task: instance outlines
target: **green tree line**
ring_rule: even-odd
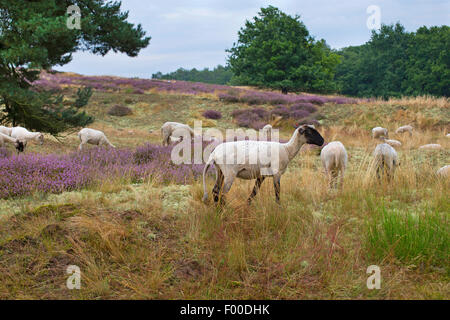
[[[347,47],[340,50],[332,50],[323,39],[315,40],[298,16],[290,16],[272,6],[263,9],[250,21],[246,21],[244,26],[238,31],[238,40],[228,52],[228,67],[219,66],[212,71],[206,69],[202,71],[181,69],[164,75],[160,73],[154,74],[153,78],[183,80],[222,84],[249,85],[280,90],[285,93],[304,91],[308,92],[337,93],[360,97],[391,97],[424,95],[449,96],[450,84],[450,28],[446,26],[421,27],[416,32],[407,32],[400,23],[393,25],[383,25],[379,30],[373,31],[370,40],[363,45]]]
[[[214,84],[219,84],[224,85],[229,84],[233,74],[229,67],[225,67],[221,65],[219,65],[210,71],[209,68],[205,68],[202,70],[198,70],[195,68],[189,70],[182,68],[170,73],[164,74],[158,72],[152,75],[152,79],[178,80],[186,81],[199,82]]]

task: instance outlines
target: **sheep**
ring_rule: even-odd
[[[410,125],[407,125],[399,127],[396,131],[397,134],[408,132],[409,132],[410,135],[412,135],[413,127]]]
[[[375,139],[380,138],[378,137],[383,136],[387,138],[389,137],[388,134],[388,130],[385,128],[380,127],[376,127],[372,129],[372,137]]]
[[[194,133],[193,129],[189,126],[188,125],[176,122],[166,122],[162,125],[161,129],[162,141],[162,145],[169,145],[169,142],[174,140],[171,137],[175,130],[184,130],[188,132],[190,134],[191,138],[194,138]],[[177,140],[181,141],[183,139],[179,140],[182,137],[178,137]]]
[[[42,133],[38,132],[31,132],[29,131],[25,128],[19,126],[17,127],[13,127],[11,131],[11,135],[10,136],[17,139],[23,143],[23,150],[26,147],[29,140],[34,140],[40,144],[38,145],[42,145],[44,142],[44,137]]]
[[[21,141],[15,138],[13,138],[8,135],[4,134],[0,132],[0,147],[5,147],[5,143],[9,143],[14,144],[15,147],[18,153],[23,152],[24,150],[24,143]]]
[[[105,134],[101,131],[89,128],[84,128],[78,132],[78,136],[81,142],[78,149],[81,151],[86,143],[96,145],[102,146],[103,145],[107,145],[115,149],[114,145],[110,143]]]
[[[392,146],[393,147],[401,147],[402,145],[403,144],[399,141],[394,139],[386,139],[386,138],[382,136],[381,138],[380,136],[380,140],[384,141],[383,142],[388,144]]]
[[[450,165],[447,165],[443,167],[439,169],[438,169],[436,173],[438,177],[444,178],[446,177],[450,177]]]
[[[261,132],[267,139],[267,141],[271,141],[271,137],[272,129],[273,129],[271,125],[269,124],[265,125],[262,129],[262,132]]]
[[[431,150],[436,149],[440,149],[443,147],[439,144],[425,144],[427,145],[423,145],[418,148],[421,149],[427,149]]]
[[[8,136],[12,136],[11,135],[12,128],[10,127],[0,126],[0,133],[4,134]]]
[[[322,150],[320,155],[323,166],[324,166],[326,175],[329,177],[329,183],[330,189],[340,174],[340,184],[342,185],[344,173],[347,166],[348,158],[347,152],[343,144],[339,141],[334,141],[327,144]]]
[[[247,201],[249,205],[253,198],[257,193],[262,183],[266,177],[272,176],[275,190],[276,202],[280,203],[280,179],[286,170],[289,163],[296,155],[304,143],[322,145],[324,141],[323,137],[314,129],[306,125],[297,128],[294,132],[290,140],[286,143],[282,143],[271,141],[262,141],[246,140],[227,142],[219,144],[210,155],[203,171],[203,185],[204,191],[203,202],[206,202],[208,195],[205,178],[208,168],[214,164],[216,169],[216,182],[212,192],[214,196],[214,202],[218,203],[220,192],[223,196],[229,191],[236,177],[247,180],[257,179],[253,190]],[[239,161],[234,161],[236,156]]]
[[[389,182],[393,178],[395,171],[396,167],[398,164],[398,158],[397,153],[393,147],[386,143],[378,144],[373,153],[375,159],[375,163],[377,174],[378,179],[381,179],[381,173],[385,172]]]

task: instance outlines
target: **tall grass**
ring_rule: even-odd
[[[440,212],[430,210],[419,214],[412,214],[408,212],[402,212],[396,209],[388,209],[383,206],[378,208],[378,213],[370,219],[368,223],[367,244],[368,251],[375,259],[382,259],[391,256],[401,261],[414,264],[427,263],[444,266],[449,273],[450,232],[447,215]]]

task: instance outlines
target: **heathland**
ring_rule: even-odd
[[[47,73],[36,84],[65,94],[67,104],[74,101],[77,87],[92,86],[95,92],[84,110],[96,120],[90,127],[103,131],[117,148],[105,149],[92,146],[79,153],[77,131],[65,132],[56,138],[46,134],[43,146],[30,142],[25,153],[17,156],[9,146],[0,153],[0,298],[61,299],[338,299],[450,299],[449,232],[449,180],[436,177],[436,170],[448,164],[450,140],[446,135],[449,131],[450,105],[447,98],[422,97],[384,100],[353,99],[340,96],[286,95],[243,87],[232,87],[175,81],[165,81],[111,77],[88,77],[75,74]],[[264,123],[272,123],[284,140],[289,138],[297,123],[314,123],[327,142],[338,140],[345,145],[349,154],[349,164],[342,188],[330,191],[316,150],[298,154],[281,180],[281,205],[276,204],[272,183],[267,180],[250,207],[246,201],[254,183],[237,179],[228,195],[226,206],[220,207],[202,202],[201,165],[175,165],[170,162],[170,147],[162,147],[159,128],[166,120],[192,124],[196,120],[202,120],[204,126],[222,129],[244,127],[259,129]],[[398,149],[400,164],[392,183],[377,181],[372,166],[372,152],[379,141],[372,140],[370,129],[376,126],[388,127],[391,137],[403,143]],[[67,290],[67,265],[78,265],[81,271],[81,290]],[[369,290],[366,285],[369,265],[379,265],[381,272],[381,290]],[[395,133],[395,128],[408,124],[414,125],[413,135]],[[442,150],[422,150],[417,147],[428,143],[439,143]],[[214,172],[207,179],[209,193],[213,186]]]

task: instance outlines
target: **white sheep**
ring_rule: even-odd
[[[306,125],[303,125],[296,129],[288,143],[282,143],[271,141],[262,141],[246,140],[227,142],[218,145],[210,155],[203,171],[203,183],[204,191],[203,202],[207,200],[208,196],[205,179],[206,173],[209,167],[214,163],[216,170],[216,182],[212,192],[214,196],[214,202],[218,203],[220,192],[224,195],[229,191],[236,177],[247,180],[256,179],[256,183],[248,201],[249,204],[257,193],[262,183],[266,177],[272,176],[275,190],[276,201],[280,202],[280,180],[282,175],[286,170],[289,163],[296,155],[304,143],[322,145],[324,141],[323,137],[314,129]]]
[[[427,145],[423,145],[418,148],[421,149],[426,149],[433,150],[440,149],[443,147],[439,144],[425,144]]]
[[[23,147],[24,149],[27,145],[28,141],[33,140],[37,142],[41,145],[44,143],[44,137],[42,133],[38,132],[31,132],[29,131],[25,128],[19,126],[17,127],[13,127],[11,131],[11,135],[10,136],[17,139],[23,143]]]
[[[4,134],[0,132],[0,147],[5,147],[5,143],[10,143],[14,145],[18,153],[24,151],[24,143],[21,141],[15,138],[13,138],[8,135]]]
[[[322,150],[320,155],[323,166],[324,166],[326,175],[329,177],[329,184],[331,188],[340,174],[340,184],[342,184],[343,180],[344,173],[347,166],[348,158],[347,152],[343,144],[339,141],[334,141],[327,144]]]
[[[381,173],[386,173],[387,177],[389,181],[393,178],[396,168],[398,164],[398,157],[397,153],[393,147],[386,143],[378,144],[373,153],[375,160],[375,165],[377,172],[377,176],[380,180],[381,176]]]
[[[393,147],[401,147],[402,145],[403,144],[399,141],[394,139],[386,139],[386,138],[382,136],[381,138],[380,136],[380,140],[384,141],[383,142],[388,144],[392,146]]]
[[[271,141],[271,137],[272,129],[273,129],[271,125],[269,124],[265,125],[262,129],[262,132],[261,132],[267,139],[267,141]]]
[[[194,130],[188,125],[176,122],[167,122],[162,125],[161,129],[162,141],[162,145],[169,145],[170,140],[171,141],[181,141],[183,137],[178,136],[178,135],[184,132],[187,132],[191,137],[191,139],[194,138]],[[179,137],[175,137],[175,139],[172,139],[172,135],[176,130],[177,132],[177,136]]]
[[[437,173],[436,171],[437,176],[444,178],[446,177],[450,177],[450,165],[447,165],[437,170]]]
[[[10,127],[0,126],[0,133],[7,135],[7,136],[11,136],[12,128]]]
[[[376,127],[372,129],[372,136],[375,140],[376,139],[380,137],[383,136],[387,138],[388,138],[388,130],[385,128],[380,127]]]
[[[412,135],[413,127],[410,125],[407,125],[399,127],[396,131],[397,134],[408,132],[409,132],[410,135]]]
[[[89,128],[83,128],[83,129],[79,131],[78,136],[81,142],[78,149],[81,151],[82,150],[84,145],[88,143],[89,144],[91,144],[101,146],[106,145],[115,148],[115,146],[114,145],[110,143],[105,134],[101,131]]]

